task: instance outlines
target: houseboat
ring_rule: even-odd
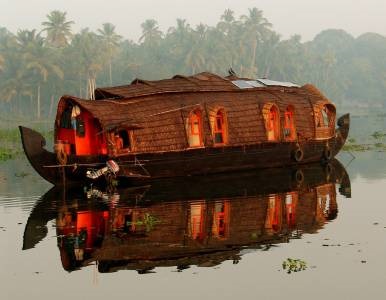
[[[250,251],[267,250],[274,244],[285,243],[292,239],[301,238],[303,234],[313,234],[321,230],[326,222],[333,221],[338,215],[337,184],[341,195],[351,198],[350,179],[343,166],[336,160],[331,160],[329,173],[320,163],[309,164],[299,167],[262,169],[202,176],[193,181],[188,177],[161,178],[153,181],[150,185],[118,189],[114,194],[90,188],[86,192],[81,188],[64,189],[60,187],[55,187],[46,193],[36,204],[32,210],[26,224],[23,239],[23,249],[40,248],[38,244],[46,237],[48,224],[55,224],[58,249],[51,249],[59,252],[62,265],[65,270],[72,271],[94,264],[98,266],[99,272],[112,272],[120,270],[135,270],[142,273],[161,267],[173,267],[180,271],[192,265],[211,267],[226,260],[237,262],[242,259],[242,254]],[[304,179],[299,183],[291,174],[301,172]]]
[[[64,95],[59,102],[55,121],[54,152],[44,149],[45,139],[37,132],[28,128],[20,127],[24,150],[31,164],[42,177],[55,185],[74,184],[114,177],[125,180],[196,175],[258,168],[279,167],[331,160],[343,146],[348,135],[350,119],[348,113],[336,120],[336,107],[316,88],[309,84],[302,86],[287,82],[281,82],[264,79],[252,79],[240,78],[232,74],[225,78],[207,72],[188,77],[177,75],[170,79],[151,81],[136,79],[130,85],[95,89],[95,99],[89,100]]]

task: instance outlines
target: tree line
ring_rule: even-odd
[[[94,32],[86,28],[76,33],[72,31],[73,21],[68,20],[66,12],[54,11],[49,13],[40,30],[18,30],[15,34],[0,26],[0,106],[2,114],[39,119],[53,118],[58,98],[64,94],[69,94],[84,98],[90,98],[96,86],[124,85],[136,78],[149,79],[158,79],[170,77],[176,74],[189,75],[205,71],[213,72],[225,76],[231,67],[239,77],[262,78],[294,82],[299,84],[313,83],[337,104],[364,105],[384,105],[386,101],[386,38],[379,34],[367,33],[355,38],[342,30],[324,30],[311,41],[303,43],[300,35],[295,35],[288,39],[282,39],[258,8],[250,8],[245,15],[236,16],[232,10],[226,9],[215,26],[208,26],[202,23],[192,28],[186,19],[176,19],[176,25],[163,32],[159,29],[157,21],[153,19],[146,20],[141,24],[142,34],[137,42],[125,39],[117,33],[114,24],[106,23]]]

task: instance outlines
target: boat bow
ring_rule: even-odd
[[[23,148],[26,155],[30,163],[39,175],[49,182],[56,185],[61,180],[56,169],[50,168],[46,168],[43,166],[56,164],[56,157],[55,153],[48,151],[44,148],[46,144],[45,138],[38,132],[27,127],[19,126]]]
[[[336,139],[335,143],[334,156],[341,150],[347,139],[349,133],[350,121],[350,114],[344,114],[339,118],[337,122],[338,128],[337,127],[336,132],[335,139]]]

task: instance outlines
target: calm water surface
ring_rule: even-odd
[[[332,170],[317,166],[303,167],[300,175],[295,170],[267,171],[263,173],[242,174],[175,181],[163,181],[135,189],[118,190],[114,194],[92,189],[66,191],[54,190],[36,175],[24,159],[2,163],[0,169],[0,299],[82,299],[86,296],[93,299],[105,299],[109,297],[140,297],[144,299],[196,299],[200,297],[204,299],[280,299],[347,299],[386,299],[386,200],[384,194],[386,183],[386,161],[384,153],[370,152],[360,155],[344,169],[338,164],[332,166]],[[286,258],[296,258],[307,262],[307,270],[288,274],[281,266]],[[341,165],[347,165],[352,157],[344,152],[340,157]]]

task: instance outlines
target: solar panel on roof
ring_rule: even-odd
[[[249,80],[251,81],[246,81],[247,83],[254,87],[262,87],[266,86],[262,84],[255,80]]]
[[[267,86],[275,86],[292,87],[300,87],[300,86],[294,83],[290,82],[286,82],[276,81],[268,79],[257,79],[259,82]]]
[[[264,87],[264,85],[256,81],[252,80],[236,80],[231,82],[236,86],[241,89],[245,89],[259,87]]]

